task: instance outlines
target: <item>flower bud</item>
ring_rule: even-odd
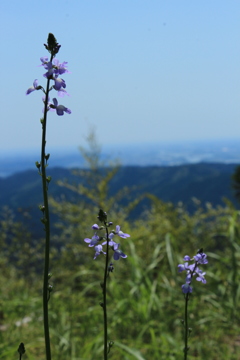
[[[38,169],[40,169],[41,165],[41,163],[37,161],[36,160],[35,164]]]
[[[102,222],[106,222],[107,220],[107,213],[105,212],[101,209],[99,210],[98,219]]]
[[[39,205],[39,209],[43,212],[45,211],[45,206],[43,205]]]
[[[25,352],[25,347],[23,343],[20,343],[19,347],[18,348],[18,352],[20,355],[20,356],[24,354]]]

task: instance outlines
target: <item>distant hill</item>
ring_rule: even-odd
[[[221,204],[222,206],[224,197],[236,203],[233,194],[231,187],[231,176],[235,170],[236,164],[220,164],[198,163],[200,164],[182,165],[169,167],[153,166],[140,167],[140,166],[122,166],[111,182],[109,191],[110,195],[115,193],[124,186],[135,187],[135,189],[131,191],[130,198],[133,199],[137,196],[147,192],[155,195],[164,201],[176,204],[181,201],[190,212],[194,210],[193,197],[199,199],[203,204],[209,202],[214,206]],[[35,219],[39,220],[40,214],[37,206],[42,203],[41,177],[38,174],[37,170],[30,170],[24,172],[18,173],[5,178],[0,178],[1,193],[0,194],[0,206],[9,206],[17,214],[19,214],[18,209],[22,209],[33,215],[31,228],[35,228]],[[62,168],[49,168],[48,175],[52,176],[52,181],[49,188],[49,194],[54,197],[60,197],[63,193],[66,198],[73,201],[76,200],[76,194],[72,193],[71,191],[57,185],[55,181],[66,179],[70,182],[80,182],[81,178],[74,176],[71,170]],[[145,205],[146,207],[148,202],[143,202],[142,207],[137,208],[139,213]]]

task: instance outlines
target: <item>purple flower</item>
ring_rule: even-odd
[[[61,75],[65,73],[69,73],[68,69],[67,68],[67,62],[60,63],[58,59],[54,58],[52,62],[51,67],[53,69],[53,73],[57,75]],[[48,57],[41,57],[40,59],[42,63],[40,66],[42,66],[47,70],[49,69],[49,65],[47,64],[51,63],[48,61]]]
[[[195,257],[194,255],[195,262],[198,264],[206,264],[208,263],[207,256],[205,253],[198,253]]]
[[[57,92],[58,90],[58,94],[61,98],[62,97],[65,95],[69,95],[65,89],[66,88],[66,84],[64,80],[60,78],[59,79],[56,75],[56,77],[52,79],[55,81],[55,85],[53,87]]]
[[[116,244],[113,246],[114,254],[113,256],[114,260],[118,260],[121,258],[119,257],[125,258],[128,256],[124,254],[119,248],[120,244]]]
[[[99,230],[99,225],[98,224],[94,224],[92,227],[93,230]]]
[[[38,90],[42,88],[41,86],[38,86],[38,81],[36,78],[33,83],[33,87],[32,85],[26,92],[26,96],[27,95],[36,90]]]
[[[47,65],[49,61],[48,62],[48,57],[44,56],[46,57],[41,57],[40,60],[42,63],[42,64],[38,66],[42,66],[46,69],[48,69],[48,66]]]
[[[58,78],[57,75],[54,79],[55,82],[54,89],[58,91],[62,88],[66,88],[66,84],[64,80],[60,78]]]
[[[69,73],[68,69],[67,68],[67,64],[69,63],[65,62],[61,63],[55,58],[53,60],[54,73],[57,75],[62,75],[64,73]]]
[[[86,238],[83,240],[87,243],[89,243],[89,247],[92,247],[96,245],[100,239],[100,237],[95,233],[93,237],[92,238],[92,239]]]
[[[126,233],[124,233],[120,230],[120,226],[118,225],[116,226],[116,230],[112,232],[122,238],[126,238],[131,236],[130,235]]]
[[[63,96],[67,95],[69,96],[69,92],[68,94],[67,91],[62,88],[59,90],[58,91],[58,96],[61,97],[65,97]]]
[[[206,273],[201,270],[197,268],[196,273],[198,276],[196,278],[197,281],[201,281],[204,285],[206,282],[206,278],[205,280],[204,276]]]
[[[183,285],[182,286],[182,292],[185,294],[193,292],[192,291],[192,287],[187,283]]]
[[[95,247],[95,254],[94,259],[97,259],[95,258],[101,254],[101,253],[105,254],[107,253],[102,250],[102,245],[98,245],[96,246]]]
[[[54,70],[52,64],[52,62],[47,62],[44,67],[44,68],[48,70],[43,76],[46,78],[52,78],[53,74],[54,74]]]
[[[190,293],[192,292],[192,288],[190,285],[194,276],[196,275],[196,280],[202,282],[204,285],[206,282],[204,275],[207,274],[200,269],[199,270],[199,265],[203,265],[208,263],[207,256],[206,254],[201,251],[200,251],[191,259],[188,255],[184,256],[184,259],[182,259],[186,262],[183,264],[179,264],[178,267],[178,272],[186,271],[187,272],[186,279],[186,284],[182,285],[182,289],[183,293]],[[188,261],[194,261],[194,263],[189,265]]]
[[[56,98],[53,98],[53,104],[50,104],[50,108],[52,109],[56,109],[57,115],[61,116],[65,114],[63,113],[66,112],[66,113],[71,114],[71,110],[62,105],[58,105],[58,102]]]
[[[108,237],[109,240],[108,243],[111,247],[112,246],[117,245],[115,241],[112,240],[114,236],[113,232],[112,234],[111,232]],[[103,245],[107,244],[107,240],[103,242],[102,245]]]

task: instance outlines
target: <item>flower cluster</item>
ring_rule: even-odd
[[[198,251],[198,252],[192,259],[187,255],[182,259],[186,262],[183,264],[179,264],[178,267],[178,272],[187,271],[186,282],[182,287],[182,291],[184,294],[191,293],[193,289],[190,285],[192,281],[192,279],[196,274],[196,280],[201,282],[205,284],[206,282],[206,278],[205,280],[204,275],[207,274],[200,269],[199,270],[199,265],[203,265],[208,263],[207,256],[203,251],[202,249]],[[190,261],[194,261],[194,263],[189,265],[188,262]]]
[[[119,249],[120,245],[120,244],[115,242],[113,239],[115,235],[125,239],[126,238],[130,237],[130,235],[125,233],[121,230],[119,225],[116,226],[116,230],[112,230],[109,234],[105,234],[103,237],[98,235],[97,231],[100,231],[104,229],[104,227],[97,224],[93,224],[92,228],[95,232],[92,238],[85,238],[84,241],[90,245],[87,246],[91,247],[95,247],[95,254],[94,259],[96,259],[101,253],[105,254],[107,253],[103,251],[103,246],[107,244],[109,245],[114,252],[113,256],[114,260],[118,260],[121,258],[119,257],[125,258],[128,256],[122,252],[123,251]],[[111,224],[112,226],[112,223],[108,223]],[[101,242],[101,244],[98,243]]]
[[[60,63],[58,59],[54,58],[52,61],[47,58],[49,57],[41,57],[40,59],[42,63],[40,66],[43,66],[46,71],[43,76],[48,79],[53,81],[54,83],[49,90],[50,91],[53,89],[58,92],[58,96],[62,97],[65,95],[69,95],[65,89],[66,85],[65,80],[59,77],[61,75],[65,73],[69,73],[67,66],[67,62]],[[51,104],[48,98],[47,110],[51,110],[56,111],[57,115],[61,116],[65,112],[71,115],[71,110],[62,105],[58,105],[58,102],[56,98],[53,98],[53,102]],[[42,90],[46,94],[46,93],[42,86],[37,84],[39,80],[35,79],[32,86],[26,91],[26,95],[27,95],[36,90]],[[45,96],[43,100],[45,102]]]

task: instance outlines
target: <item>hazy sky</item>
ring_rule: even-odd
[[[42,76],[44,69],[40,66],[40,57],[48,55],[43,45],[46,41],[49,32],[53,32],[62,46],[57,58],[61,61],[68,61],[71,74],[63,74],[70,95],[59,99],[61,103],[72,110],[72,115],[57,116],[54,112],[49,114],[47,135],[48,145],[55,146],[79,146],[91,127],[95,127],[100,143],[119,144],[153,142],[172,140],[234,138],[240,138],[240,0],[107,0],[43,0],[39,1],[27,0],[0,0],[1,50],[2,65],[1,78],[1,112],[0,145],[1,149],[22,149],[40,147],[41,131],[39,120],[42,115],[42,91],[35,91],[26,97],[25,92],[32,84],[34,79],[38,79],[41,85],[45,86],[47,80]],[[57,93],[51,92],[51,99]]]

